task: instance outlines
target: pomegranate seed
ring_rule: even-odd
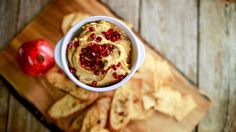
[[[87,62],[86,65],[90,67],[91,66],[91,62]]]
[[[119,34],[117,31],[114,31],[113,34],[115,36]]]
[[[100,45],[98,45],[98,51],[100,52],[102,50],[102,46]]]
[[[120,67],[121,65],[120,61],[116,66],[116,67]]]
[[[75,41],[74,44],[75,49],[76,48],[79,47],[79,41]]]
[[[94,87],[98,84],[97,83],[96,81],[93,81],[91,85]]]
[[[101,72],[104,76],[107,72],[106,70],[102,70]]]
[[[114,48],[114,46],[113,45],[109,45],[109,50],[113,50]]]
[[[72,43],[70,43],[72,42],[68,43],[67,48],[70,49],[72,48]]]
[[[103,68],[104,66],[103,62],[100,60],[98,65],[99,65],[100,68]]]
[[[110,35],[105,35],[105,38],[108,40],[110,40]]]
[[[103,30],[102,34],[106,36],[107,35],[109,35],[108,32],[104,32]]]
[[[118,79],[118,74],[115,72],[112,74],[115,79]]]
[[[92,31],[90,32],[95,31],[95,28],[93,27],[89,27],[89,31]]]
[[[93,39],[97,38],[96,37],[96,35],[97,34],[93,33],[89,36]]]
[[[92,57],[93,56],[96,56],[95,52],[91,52]]]
[[[113,37],[111,37],[111,41],[114,42],[116,41],[116,39],[113,35]]]
[[[101,60],[99,58],[95,58],[95,64],[99,64],[99,60]]]
[[[119,75],[118,78],[120,80],[124,79],[125,76],[123,75]]]
[[[80,58],[80,62],[83,63],[85,63],[85,59],[84,58]]]
[[[104,51],[103,56],[106,57],[108,56],[110,52],[109,51],[108,49]]]
[[[113,31],[113,29],[110,29],[107,31],[110,35]]]
[[[80,58],[84,58],[85,57],[84,54],[80,54]]]
[[[101,38],[100,36],[96,38],[96,42],[101,42],[102,40],[102,36]]]
[[[95,70],[95,66],[91,66],[91,69],[94,70]]]
[[[114,70],[118,70],[117,69],[116,65],[112,65],[112,69]]]
[[[87,53],[87,49],[85,48],[83,48],[82,51],[82,53]]]
[[[121,37],[121,35],[119,33],[117,36],[118,41]]]
[[[81,67],[85,68],[85,64],[81,64]]]
[[[92,47],[93,44],[91,43],[89,43],[88,47]]]
[[[75,69],[70,67],[69,70],[73,75],[75,73]]]
[[[93,73],[95,73],[95,75],[99,75],[99,71],[97,70]]]

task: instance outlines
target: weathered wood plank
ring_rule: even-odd
[[[18,5],[18,1],[12,0],[0,0],[0,22],[0,49],[8,42],[11,40],[16,33],[17,22],[18,16],[17,18]],[[3,84],[1,84],[0,87],[0,131],[2,132],[6,131],[8,114],[9,94],[9,92],[5,89]]]
[[[11,40],[16,33],[16,30],[18,18],[18,2],[20,1],[12,0],[0,0],[0,21],[0,48],[1,48]]]
[[[226,4],[219,0],[201,0],[200,5],[200,46],[199,57],[200,61],[199,66],[199,86],[209,94],[213,99],[215,101],[214,108],[212,108],[207,116],[199,125],[199,132],[236,132],[236,96],[236,44],[235,46],[236,39],[236,4]]]
[[[24,26],[26,26],[27,22],[28,24],[32,18],[35,17],[50,0],[21,0],[20,2],[19,13],[19,17],[18,15],[19,19],[17,25],[17,31],[21,30]]]
[[[7,131],[12,132],[46,132],[50,131],[44,126],[23,106],[11,95],[10,102],[9,102],[10,104],[8,122],[8,127]]]
[[[100,0],[109,6],[117,15],[121,17],[125,20],[133,24],[134,24],[134,28],[137,30],[139,30],[139,18],[140,0]]]
[[[143,0],[141,8],[141,18],[140,16],[141,24],[141,33],[144,38],[150,42],[151,42],[152,46],[160,51],[174,64],[189,78],[196,83],[197,79],[197,4],[196,0],[173,0],[169,1],[163,0]]]
[[[8,107],[9,93],[8,91],[2,83],[0,81],[0,132],[4,132],[6,131],[8,112]]]
[[[9,108],[8,125],[7,131],[22,131],[26,132],[37,131],[35,132],[49,131],[46,127],[41,124],[32,114],[28,111],[12,96],[10,96]],[[19,32],[38,12],[47,4],[49,0],[45,0],[41,1],[37,0],[23,0],[25,1],[20,1],[19,6],[17,24],[15,32]]]

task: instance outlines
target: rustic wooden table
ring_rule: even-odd
[[[210,95],[214,101],[214,106],[203,120],[199,124],[194,131],[203,132],[236,132],[236,41],[236,3],[231,3],[223,2],[223,0],[101,0],[108,5],[120,16],[126,20],[134,24],[136,30],[140,32],[155,48],[159,50],[189,78],[194,83]],[[5,45],[50,1],[48,0],[0,0],[0,48]],[[23,106],[9,92],[7,87],[0,81],[0,132],[8,131],[9,132],[45,132],[49,130],[43,125]]]

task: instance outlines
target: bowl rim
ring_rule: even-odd
[[[117,19],[106,16],[94,16],[83,19],[82,21],[80,21],[71,28],[64,37],[65,38],[62,41],[60,58],[61,57],[62,66],[67,76],[75,83],[82,88],[92,91],[97,92],[101,92],[110,91],[120,87],[125,84],[128,81],[128,79],[129,81],[136,71],[138,66],[138,62],[137,64],[139,57],[138,42],[134,34],[127,26]],[[114,84],[108,86],[100,87],[94,87],[83,83],[71,73],[70,73],[66,55],[66,49],[67,45],[76,32],[77,31],[84,25],[95,21],[99,21],[100,20],[104,20],[112,23],[121,28],[127,34],[129,38],[132,43],[132,50],[136,49],[136,60],[132,66],[130,70],[130,72],[125,78],[118,82]]]

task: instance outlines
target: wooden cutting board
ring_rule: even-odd
[[[63,36],[60,30],[61,21],[64,15],[75,11],[88,13],[92,15],[104,15],[113,17],[117,17],[112,13],[111,9],[110,9],[98,1],[94,0],[53,0],[33,21],[8,44],[0,53],[0,71],[1,75],[13,88],[9,90],[14,92],[19,97],[34,114],[38,115],[39,119],[45,124],[54,130],[57,129],[55,125],[61,128],[64,127],[55,122],[50,119],[46,113],[50,106],[58,99],[63,96],[63,93],[51,87],[45,80],[45,76],[39,77],[31,77],[24,74],[20,71],[18,66],[16,62],[16,52],[19,47],[23,42],[31,40],[40,38],[44,38],[48,40],[51,44],[55,45],[58,40]],[[147,120],[141,121],[132,121],[127,127],[126,131],[150,132],[154,132],[158,131],[163,132],[181,132],[185,131],[187,132],[191,131],[204,116],[207,112],[211,105],[211,101],[206,95],[199,91],[197,87],[190,82],[171,64],[176,80],[172,86],[179,91],[184,94],[191,94],[197,103],[197,108],[193,111],[183,120],[179,122],[172,118],[163,114],[157,112],[151,117]],[[147,42],[137,34],[140,38],[147,45],[145,45],[147,52],[151,52],[157,59],[164,58],[158,52],[153,50],[149,47]]]

